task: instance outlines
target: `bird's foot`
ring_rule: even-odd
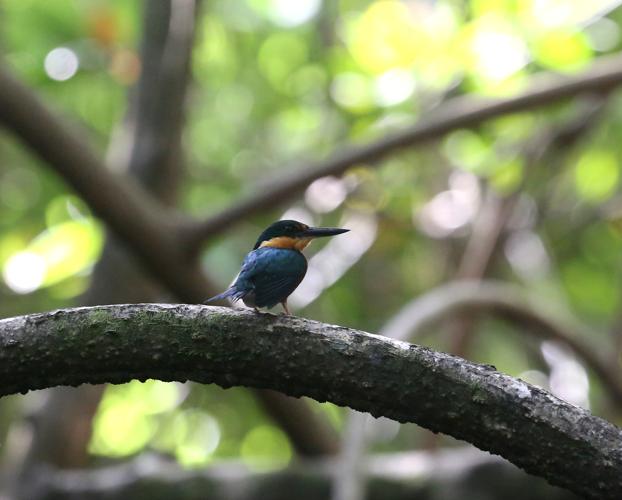
[[[291,316],[291,314],[287,305],[287,303],[288,302],[285,301],[281,302],[281,306],[282,305],[285,312],[285,315],[290,316]]]

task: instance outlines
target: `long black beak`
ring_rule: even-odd
[[[321,237],[332,236],[344,233],[349,231],[349,229],[337,228],[310,227],[302,233],[301,237],[311,237],[309,238]]]

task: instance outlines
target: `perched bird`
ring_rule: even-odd
[[[277,303],[281,303],[286,313],[290,314],[287,304],[287,298],[297,287],[305,276],[307,269],[307,260],[301,252],[314,238],[337,235],[349,231],[348,229],[334,228],[311,227],[293,220],[281,220],[272,224],[262,232],[252,250],[245,258],[236,280],[226,291],[205,301],[206,304],[218,300],[229,298],[236,301],[241,299],[246,305],[255,309],[274,307]]]

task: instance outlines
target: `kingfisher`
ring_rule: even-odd
[[[242,300],[244,304],[259,312],[258,308],[271,308],[280,302],[286,314],[290,314],[287,304],[287,299],[304,278],[307,270],[307,261],[302,251],[314,238],[332,236],[347,232],[349,229],[325,227],[312,227],[294,220],[279,220],[271,225],[260,234],[251,252],[247,254],[235,282],[224,292],[206,300],[205,304],[222,299],[229,298],[234,301]]]

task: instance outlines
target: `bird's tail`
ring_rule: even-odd
[[[208,304],[216,301],[221,300],[228,298],[234,301],[240,300],[244,295],[244,293],[240,293],[235,287],[231,287],[222,293],[207,299],[202,304]]]
[[[203,304],[207,304],[230,297],[232,293],[232,289],[229,289],[222,293],[207,299],[203,302]]]

